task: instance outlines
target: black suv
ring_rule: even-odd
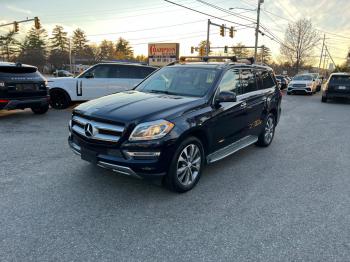
[[[325,83],[322,94],[322,102],[327,102],[329,98],[330,99],[337,98],[350,98],[350,74],[348,73],[333,73],[329,78],[327,82]]]
[[[45,78],[39,73],[37,68],[33,66],[25,65],[18,63],[0,63],[0,110],[3,109],[7,110],[31,108],[35,114],[43,114],[47,112],[49,108],[49,96]]]
[[[281,94],[271,68],[264,66],[239,62],[233,57],[231,62],[207,62],[207,56],[203,62],[180,62],[165,67],[155,72],[138,85],[134,90],[111,95],[82,104],[73,111],[69,127],[70,131],[69,144],[73,151],[84,159],[100,166],[123,174],[143,177],[162,176],[164,184],[174,191],[184,192],[193,188],[200,178],[204,165],[217,161],[235,152],[252,144],[265,147],[270,145],[274,136],[274,132],[280,116]]]

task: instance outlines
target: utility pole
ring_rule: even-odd
[[[319,64],[319,73],[321,69],[321,67],[322,59],[324,50],[325,42],[325,37],[326,37],[324,33],[324,36],[323,41],[321,54]]]
[[[73,72],[72,67],[72,53],[71,42],[71,38],[69,38],[69,54],[70,68],[70,69],[71,74]]]
[[[260,21],[260,16],[261,4],[264,3],[264,0],[258,0],[257,18],[257,22],[255,36],[255,47],[254,58],[256,62],[257,58],[257,54],[258,40],[259,33]]]
[[[209,56],[210,47],[209,44],[210,28],[210,27],[211,22],[209,18],[208,20],[207,31],[207,35],[206,50],[206,56]]]

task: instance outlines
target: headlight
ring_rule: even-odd
[[[134,129],[129,138],[129,141],[150,140],[159,139],[163,137],[171,131],[174,126],[174,124],[168,121],[164,120],[158,120],[156,121],[148,122],[137,125]]]

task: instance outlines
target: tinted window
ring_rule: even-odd
[[[155,73],[140,84],[136,90],[145,92],[156,93],[161,93],[178,95],[199,97],[204,96],[213,85],[215,79],[218,71],[214,69],[202,68],[176,67],[164,67]]]
[[[112,65],[109,77],[112,78],[136,78],[135,70],[132,69],[135,67],[131,66],[117,65]]]
[[[0,66],[0,73],[4,73],[19,74],[32,73],[34,73],[38,70],[34,67],[30,67],[12,66]]]
[[[275,86],[275,83],[270,73],[266,71],[262,72],[260,76],[261,78],[262,83],[262,87],[263,89],[267,89]]]
[[[83,78],[87,75],[88,75],[92,74],[94,78],[108,78],[109,74],[109,66],[107,65],[99,65],[95,66],[91,69],[87,71],[81,75],[80,74],[79,78]]]
[[[223,91],[228,91],[236,93],[236,95],[240,94],[240,89],[239,91],[240,83],[239,76],[239,71],[235,69],[231,69],[226,72],[222,78],[219,85],[220,92]]]
[[[256,78],[255,73],[251,70],[247,69],[243,69],[242,71],[241,69],[241,82],[243,94],[251,92],[256,91],[258,90]]]
[[[135,67],[136,77],[136,78],[140,79],[144,79],[145,78],[156,70],[155,68],[141,67]]]
[[[342,85],[350,85],[350,76],[348,75],[340,76],[342,75],[335,75],[331,77],[330,82],[331,84]]]

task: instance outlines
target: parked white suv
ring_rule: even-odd
[[[63,109],[68,107],[72,101],[85,101],[90,100],[118,92],[126,91],[131,89],[158,68],[136,64],[116,63],[101,63],[91,67],[75,78],[71,77],[53,78],[48,80],[48,85],[50,92],[51,106],[56,109]]]
[[[295,93],[301,93],[299,92],[305,93],[311,95],[317,92],[317,83],[316,81],[311,74],[301,74],[303,75],[299,75],[295,76],[289,84],[287,90],[287,94],[289,95]]]

